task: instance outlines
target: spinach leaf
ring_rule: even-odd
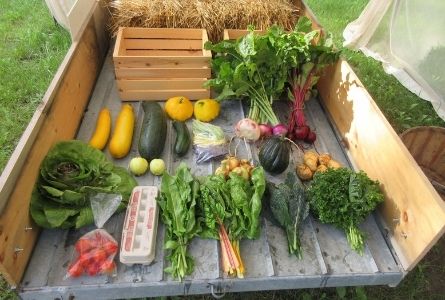
[[[194,178],[185,164],[181,163],[173,176],[165,172],[162,177],[160,192],[156,199],[161,209],[161,218],[166,226],[165,249],[171,250],[167,258],[172,264],[163,271],[173,274],[171,275],[180,280],[193,271],[194,263],[193,258],[187,254],[187,246],[193,237],[200,233],[201,229],[201,221],[196,219],[195,210],[199,193],[199,182]]]

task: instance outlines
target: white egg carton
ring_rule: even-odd
[[[149,264],[154,260],[158,219],[158,206],[155,199],[158,193],[158,188],[154,186],[137,186],[133,189],[127,209],[122,235],[120,254],[120,262],[127,265],[140,264]]]

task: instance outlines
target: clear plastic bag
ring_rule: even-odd
[[[220,145],[211,146],[205,147],[201,147],[196,145],[193,147],[196,158],[196,163],[198,164],[203,163],[216,158],[222,157],[228,154],[228,145],[226,144],[222,144]]]
[[[114,194],[98,193],[90,197],[90,200],[95,223],[98,228],[83,235],[75,244],[73,258],[67,272],[65,278],[76,277],[83,275],[95,276],[98,275],[116,275],[116,266],[114,259],[118,251],[118,243],[106,230],[101,228],[117,209],[122,199],[122,195]]]

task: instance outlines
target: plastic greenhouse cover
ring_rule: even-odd
[[[382,62],[386,72],[395,76],[403,85],[423,99],[430,101],[440,117],[445,120],[445,0],[370,0],[359,18],[348,25],[343,34],[345,39],[344,46],[361,50],[367,55]]]

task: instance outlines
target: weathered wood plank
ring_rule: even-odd
[[[2,199],[7,199],[8,203],[0,219],[0,238],[2,242],[0,246],[0,262],[3,268],[0,268],[12,285],[18,284],[22,276],[30,256],[39,231],[31,219],[28,209],[32,190],[37,177],[40,164],[50,147],[57,141],[71,138],[75,135],[85,107],[89,100],[95,81],[100,70],[103,55],[100,50],[96,37],[94,23],[91,19],[80,41],[72,46],[74,48],[67,54],[69,57],[61,68],[67,70],[57,73],[63,78],[54,80],[55,84],[54,91],[48,91],[46,102],[36,110],[36,123],[40,128],[29,130],[24,134],[28,136],[18,157],[22,157],[22,163],[16,166],[20,172],[11,175],[13,180],[10,184],[11,192],[8,197],[2,193]],[[22,164],[26,166],[26,171],[20,170]],[[8,178],[8,173],[2,173]]]
[[[379,180],[385,196],[385,201],[379,209],[390,232],[389,238],[399,257],[405,270],[411,270],[445,232],[445,203],[438,194],[390,125],[347,62],[342,60],[326,69],[325,75],[320,78],[318,87],[324,106],[338,129],[348,154],[355,163],[357,168],[364,170],[370,178]],[[394,218],[401,221],[393,222]]]

